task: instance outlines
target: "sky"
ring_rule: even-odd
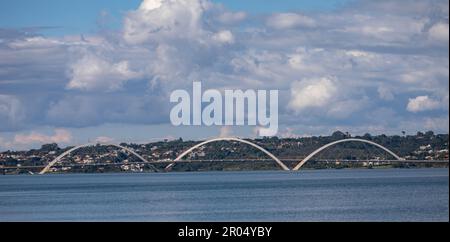
[[[98,30],[99,21],[104,14],[108,14],[109,24],[110,27],[117,29],[122,25],[122,17],[128,12],[138,8],[142,0],[80,0],[76,1],[70,0],[41,0],[37,1],[21,0],[3,0],[0,4],[2,11],[0,18],[1,28],[41,28],[39,32],[49,35],[80,34],[91,33]],[[213,2],[225,5],[228,9],[236,11],[244,11],[250,13],[265,13],[289,11],[329,11],[337,8],[348,1],[342,0],[310,1],[308,0],[286,0],[282,1],[272,0],[244,0],[214,0]]]
[[[440,133],[448,133],[449,109],[449,25],[448,0],[399,1],[339,0],[316,1],[302,0],[91,0],[68,1],[64,0],[1,0],[0,6],[0,150],[37,148],[44,143],[56,143],[65,146],[95,141],[144,143],[165,139],[203,139],[220,136],[257,137],[256,127],[174,127],[169,123],[170,93],[177,88],[191,89],[193,80],[201,80],[206,88],[223,89],[280,89],[280,129],[278,135],[282,137],[299,137],[315,135],[328,135],[337,130],[347,131],[353,134],[397,134],[431,130]]]

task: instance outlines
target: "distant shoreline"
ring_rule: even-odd
[[[185,171],[187,170],[175,170],[168,172],[164,171],[156,172],[147,171],[137,172],[127,171],[93,172],[57,172],[49,173],[49,175],[60,175],[83,174],[93,174],[91,175],[100,174],[161,174],[178,173],[176,174],[185,173],[210,173],[233,172],[274,172],[297,173],[301,173],[302,171],[337,170],[371,170],[404,169],[448,169],[449,167],[449,162],[441,161],[443,162],[439,162],[427,164],[429,166],[406,166],[384,165],[369,167],[358,166],[352,167],[330,167],[322,168],[306,167],[299,171],[285,171],[278,169],[235,169],[213,170],[208,170],[204,169]],[[5,176],[24,175],[24,176],[31,175],[39,175],[36,173],[19,173],[15,174],[11,173],[9,174],[0,174]]]
[[[9,151],[0,153],[0,174],[33,174],[50,172],[55,173],[73,173],[150,172],[219,171],[313,169],[378,168],[384,167],[393,168],[448,167],[449,152],[448,148],[449,134],[435,134],[431,131],[424,133],[419,132],[415,135],[401,136],[396,135],[392,136],[381,135],[373,136],[369,134],[354,137],[347,133],[336,131],[330,136],[295,138],[279,138],[275,137],[258,139],[216,138],[205,141],[185,141],[181,139],[143,144],[88,144],[72,147],[61,148],[56,144],[47,144],[38,149],[17,152]]]

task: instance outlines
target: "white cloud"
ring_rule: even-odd
[[[11,127],[15,126],[24,120],[25,116],[25,111],[23,107],[23,105],[19,99],[14,96],[10,95],[4,95],[0,94],[0,122],[3,127],[0,127],[0,129]]]
[[[124,39],[131,44],[138,44],[146,42],[156,42],[164,40],[189,39],[201,42],[205,37],[205,31],[203,25],[203,19],[205,11],[209,10],[210,2],[203,0],[176,0],[178,1],[168,0],[161,1],[153,0],[145,0],[138,10],[130,12],[126,17],[124,23]]]
[[[245,20],[247,18],[247,14],[244,12],[224,12],[218,16],[217,19],[219,22],[226,25],[230,25],[238,23]]]
[[[381,99],[386,101],[390,101],[394,100],[394,95],[391,89],[383,85],[378,88],[378,94]]]
[[[96,138],[95,141],[97,143],[108,143],[106,144],[112,143],[114,142],[114,138],[113,138],[106,136],[100,136]]]
[[[15,135],[13,143],[14,142],[15,144],[24,145],[37,144],[54,143],[67,143],[71,142],[72,138],[72,134],[68,131],[63,129],[56,129],[54,135],[47,135],[36,132],[32,132],[28,135],[20,134]]]
[[[430,39],[448,44],[449,40],[449,24],[447,23],[437,23],[431,27],[429,31],[429,35]]]
[[[291,100],[289,105],[291,109],[297,112],[300,112],[308,108],[320,108],[328,105],[333,98],[337,93],[337,87],[333,79],[323,77],[325,78],[302,80],[304,81],[295,82],[292,84],[291,91]]]
[[[290,127],[287,127],[279,133],[279,136],[283,138],[298,138],[302,136],[296,133],[294,128]]]
[[[328,116],[337,119],[344,119],[349,118],[352,114],[361,110],[366,106],[368,102],[367,98],[364,99],[358,100],[349,99],[351,100],[349,100],[337,101],[330,105],[328,110],[327,113]]]
[[[409,99],[409,102],[407,106],[407,110],[410,112],[415,112],[413,113],[438,109],[440,106],[440,102],[432,99],[430,97],[426,96],[418,96],[418,97],[411,99]]]
[[[56,102],[51,104],[46,112],[46,121],[50,123],[59,127],[86,127],[110,123],[119,123],[124,124],[129,123],[152,124],[159,123],[167,118],[165,111],[167,104],[166,99],[159,96],[157,92],[151,95],[145,94],[145,89],[138,93],[134,92],[135,95],[111,93],[104,94],[96,93],[92,95],[89,93],[85,95],[67,95]]]
[[[163,1],[165,0],[144,0],[141,4],[139,8],[140,10],[144,10],[148,11],[149,10],[153,10],[158,8],[161,7]]]
[[[306,27],[311,28],[316,26],[316,24],[315,20],[307,16],[302,15],[294,13],[278,13],[280,14],[275,14],[270,17],[267,21],[267,26],[268,26],[275,29],[289,29],[301,27]]]
[[[410,1],[406,4],[393,1],[360,1],[339,10],[309,15],[294,13],[281,13],[270,15],[256,15],[230,11],[208,0],[144,0],[138,10],[126,13],[123,30],[83,36],[46,37],[0,29],[0,127],[4,131],[20,132],[23,127],[15,124],[24,124],[28,130],[37,125],[81,128],[108,123],[139,124],[152,124],[166,122],[168,110],[167,96],[173,89],[190,88],[193,80],[202,80],[208,88],[280,89],[281,125],[301,122],[305,128],[298,133],[312,133],[352,126],[380,131],[384,129],[394,130],[400,123],[410,119],[404,97],[416,97],[418,93],[429,93],[432,107],[439,101],[439,112],[428,112],[421,115],[432,118],[448,115],[448,105],[443,100],[448,90],[448,29],[448,1]],[[383,119],[373,120],[373,107],[392,108],[396,120],[386,124]],[[412,110],[424,109],[415,100],[411,105]],[[425,122],[420,121],[413,128],[423,129]],[[134,79],[133,85],[125,85]],[[337,78],[317,78],[330,76]]]
[[[235,39],[231,31],[227,30],[223,30],[225,31],[221,31],[213,35],[212,39],[220,43],[229,44],[233,44],[235,41]]]
[[[38,49],[55,47],[65,44],[62,41],[55,39],[40,37],[32,37],[24,39],[18,40],[17,40],[7,45],[13,48],[20,49],[31,48],[29,49],[36,48]]]
[[[352,51],[347,51],[346,54],[352,57],[361,58],[372,58],[373,56],[374,55],[365,51],[357,50],[350,50]]]
[[[381,41],[385,43],[395,44],[396,43],[405,43],[422,34],[422,31],[427,22],[427,18],[416,17],[386,14],[381,12],[376,14],[362,14],[364,13],[343,15],[338,17],[336,16],[329,21],[335,21],[337,22],[346,21],[341,27],[336,29],[337,34],[338,33],[342,32],[349,36],[354,35],[355,39],[351,41],[367,44],[369,43],[374,44]]]
[[[125,61],[114,63],[110,63],[110,62],[92,54],[87,54],[71,66],[71,79],[67,87],[70,89],[93,90],[97,89],[104,90],[115,90],[120,89],[125,82],[142,76],[140,73],[130,70],[129,66],[129,62]]]

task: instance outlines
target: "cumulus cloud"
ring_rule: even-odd
[[[300,112],[308,108],[320,108],[328,105],[337,93],[338,89],[334,80],[324,77],[325,78],[313,79],[309,79],[293,83],[291,89],[291,100],[289,105],[291,109],[297,112]]]
[[[213,35],[213,39],[220,43],[229,44],[233,44],[235,41],[234,37],[232,33],[233,32],[231,32],[227,30],[223,30],[225,31],[221,31]]]
[[[433,99],[428,96],[419,96],[417,97],[409,100],[407,107],[408,112],[415,112],[413,113],[438,109],[440,106],[440,102]]]
[[[107,90],[116,90],[121,88],[125,82],[142,76],[140,73],[130,70],[128,61],[123,61],[115,63],[112,63],[97,56],[90,54],[85,56],[72,65],[71,66],[70,71],[71,79],[66,88],[73,89],[92,90],[96,89]]]
[[[107,123],[136,124],[157,124],[168,122],[169,105],[167,96],[175,89],[192,87],[192,81],[201,79],[208,88],[271,89],[280,90],[280,125],[302,124],[304,129],[299,132],[313,134],[338,127],[359,127],[377,131],[392,130],[406,123],[412,128],[423,128],[426,122],[410,120],[410,113],[433,109],[441,111],[421,113],[431,120],[448,115],[448,105],[442,104],[448,95],[449,62],[448,53],[448,1],[440,0],[407,1],[354,1],[336,11],[321,12],[316,14],[290,12],[262,15],[231,11],[208,0],[144,0],[138,9],[126,13],[123,20],[123,28],[118,31],[78,36],[48,37],[38,34],[0,29],[0,130],[18,132],[23,128],[32,129],[36,126],[65,127],[90,127]],[[392,110],[396,118],[390,123],[370,118],[376,108]],[[427,93],[426,98],[413,98],[419,93]]]
[[[291,127],[288,127],[286,128],[280,132],[279,136],[285,138],[297,138],[302,136],[300,135],[298,135],[295,131],[295,129]]]
[[[106,136],[100,136],[94,139],[96,140],[93,140],[97,143],[113,143],[115,141],[114,138],[113,138]]]
[[[357,99],[353,99],[338,101],[329,106],[329,108],[327,112],[327,115],[332,118],[339,119],[344,119],[349,118],[352,114],[362,110],[366,108],[369,100],[366,98],[364,98],[359,100]]]
[[[278,13],[280,14],[275,14],[268,19],[267,22],[267,26],[268,26],[275,29],[290,29],[300,27],[306,27],[311,28],[316,26],[316,24],[315,20],[307,16],[295,13]]]
[[[231,25],[236,24],[243,21],[247,18],[247,14],[244,12],[234,12],[224,11],[218,15],[217,20],[221,23],[227,25]]]
[[[437,23],[430,28],[429,33],[429,37],[433,40],[448,44],[449,40],[449,24],[447,23]]]
[[[391,89],[383,85],[379,87],[378,88],[378,93],[379,97],[383,100],[390,101],[394,100],[394,95]]]
[[[8,46],[14,49],[31,49],[36,48],[34,49],[50,48],[55,46],[62,45],[65,43],[59,40],[55,39],[53,39],[45,38],[41,36],[35,36],[33,37],[26,38],[24,39],[16,40],[8,44]]]
[[[0,93],[0,121],[1,125],[0,130],[11,128],[15,128],[18,124],[22,122],[25,117],[25,111],[22,104],[20,100],[14,96],[10,95],[1,95]]]
[[[139,9],[146,10],[153,10],[158,8],[161,7],[162,3],[165,0],[144,0],[141,4],[139,8]]]
[[[102,95],[97,93],[96,95],[70,95],[63,97],[57,102],[52,103],[47,111],[46,119],[53,125],[68,127],[86,127],[100,125],[106,123],[156,124],[166,121],[168,116],[164,113],[168,105],[165,99],[161,99],[158,95],[149,95],[144,92],[134,92],[134,95],[110,93]]]
[[[32,132],[29,134],[18,134],[14,137],[14,141],[12,141],[16,144],[23,145],[35,144],[56,143],[68,143],[72,141],[72,135],[69,131],[62,129],[56,129],[54,135],[47,135],[36,132]]]
[[[210,8],[210,3],[203,0],[151,0],[144,0],[138,10],[130,12],[125,19],[124,26],[124,38],[128,43],[137,44],[149,41],[157,41],[162,39],[173,40],[189,38],[200,41],[204,38],[206,33],[203,27],[203,16],[205,11]]]

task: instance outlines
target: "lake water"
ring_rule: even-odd
[[[225,172],[138,174],[84,174],[29,176],[0,176],[0,221],[449,221],[449,169],[398,169],[356,170],[316,170],[297,172]]]

